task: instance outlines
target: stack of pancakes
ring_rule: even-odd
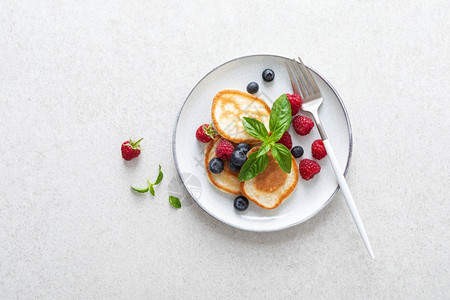
[[[235,172],[231,171],[228,161],[224,161],[224,169],[220,174],[215,174],[209,171],[208,165],[210,160],[216,157],[216,148],[220,140],[225,138],[232,142],[235,146],[239,143],[245,143],[250,144],[252,148],[249,152],[248,155],[258,150],[260,141],[249,135],[243,126],[242,121],[243,117],[250,117],[260,120],[268,129],[270,116],[270,108],[262,99],[247,93],[236,90],[222,90],[214,97],[212,105],[211,113],[214,126],[220,135],[217,139],[213,140],[206,145],[205,152],[204,161],[209,180],[215,187],[224,192],[239,195],[243,195],[258,205],[264,208],[271,209],[278,207],[295,189],[299,178],[297,165],[295,160],[292,156],[292,168],[289,174],[282,171],[277,162],[273,157],[270,151],[268,153],[269,159],[269,163],[265,171],[250,180],[243,182],[238,181],[239,171]]]

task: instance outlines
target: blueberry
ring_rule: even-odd
[[[239,151],[237,150],[243,151],[246,155],[250,149],[251,148],[249,144],[243,143],[238,144],[235,148],[235,151]]]
[[[255,82],[250,82],[247,86],[247,92],[251,94],[255,94],[259,89],[259,85]]]
[[[234,164],[239,167],[243,167],[242,166],[247,160],[247,155],[243,152],[245,151],[235,150],[231,154],[230,162]]]
[[[274,79],[275,75],[274,71],[270,69],[265,69],[262,74],[262,76],[264,80],[264,81],[269,82],[270,82]]]
[[[291,154],[296,158],[298,158],[302,156],[304,152],[303,148],[300,146],[296,146],[291,149]]]
[[[247,198],[243,196],[238,196],[234,201],[234,205],[235,209],[239,211],[243,211],[247,209],[249,205],[249,202]]]
[[[213,158],[209,163],[209,169],[212,173],[217,174],[221,173],[223,171],[224,167],[224,163],[221,159],[217,158]]]
[[[240,171],[241,167],[236,165],[235,164],[230,162],[229,164],[231,171],[235,172]]]

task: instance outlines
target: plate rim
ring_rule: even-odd
[[[268,54],[253,54],[249,55],[241,56],[227,61],[215,67],[208,72],[199,80],[197,82],[185,98],[177,113],[172,133],[172,148],[173,158],[178,175],[184,187],[194,201],[202,210],[215,219],[231,227],[242,230],[253,232],[270,232],[279,231],[296,226],[307,221],[316,215],[326,207],[331,201],[339,190],[339,184],[329,198],[327,200],[318,210],[304,218],[296,222],[273,229],[251,229],[238,226],[214,215],[204,208],[197,200],[186,186],[181,174],[176,156],[176,139],[177,127],[181,113],[187,101],[193,92],[204,79],[213,72],[227,64],[243,59],[258,57],[270,57],[287,60],[291,60],[291,59],[280,55]],[[313,68],[309,66],[305,66],[311,71],[321,78],[331,89],[337,98],[344,113],[347,124],[347,127],[349,135],[349,149],[348,160],[344,172],[344,176],[347,175],[352,156],[353,148],[353,137],[351,123],[347,110],[343,101],[339,94],[332,84],[322,75]]]

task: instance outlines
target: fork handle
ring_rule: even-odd
[[[342,191],[347,204],[358,230],[369,253],[372,259],[374,259],[374,255],[367,235],[363,224],[360,216],[345,178],[341,169],[329,140],[325,139],[323,142],[333,169],[339,185]]]

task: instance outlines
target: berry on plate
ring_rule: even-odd
[[[231,162],[230,161],[229,166],[231,171],[236,172],[240,171],[241,167],[242,166],[238,166]]]
[[[293,158],[298,158],[302,156],[304,152],[303,148],[300,146],[296,146],[291,149],[291,154],[295,157]]]
[[[317,139],[319,140],[316,140],[312,143],[311,148],[312,155],[314,158],[319,160],[325,157],[327,154],[325,147],[322,140],[321,139]]]
[[[304,136],[310,133],[314,125],[313,121],[309,118],[305,116],[301,115],[295,116],[292,122],[294,129],[299,135]]]
[[[212,127],[213,124],[203,124],[197,129],[196,134],[196,139],[201,142],[206,143],[210,142],[213,138],[214,140],[214,135],[217,133]]]
[[[286,131],[282,136],[277,142],[278,143],[282,144],[288,148],[290,150],[292,147],[292,139],[290,134]]]
[[[230,141],[226,139],[223,139],[219,141],[219,142],[216,149],[216,156],[224,160],[230,160],[232,154],[234,150],[234,146],[233,145]]]
[[[247,209],[249,205],[249,201],[246,197],[242,196],[238,196],[234,201],[234,205],[235,209],[239,211],[243,211]]]
[[[135,142],[130,139],[130,140],[124,142],[121,147],[122,158],[128,161],[134,158],[139,156],[142,149],[140,147],[140,142],[141,142],[143,138],[142,138]]]
[[[248,93],[253,94],[257,93],[259,89],[259,85],[255,82],[250,82],[247,86],[247,91]]]
[[[224,168],[224,162],[219,158],[213,158],[209,163],[209,165],[208,166],[210,171],[215,174],[218,174],[222,172]]]
[[[296,94],[286,94],[287,97],[291,105],[291,110],[292,116],[296,115],[300,110],[302,105],[302,99],[300,95]]]
[[[235,147],[235,151],[239,150],[244,152],[246,155],[250,149],[251,148],[249,144],[244,143],[240,143]]]
[[[299,164],[299,171],[301,176],[304,180],[308,180],[312,179],[315,175],[319,173],[321,169],[320,165],[316,162],[312,160],[308,159],[302,159]]]
[[[245,152],[241,150],[234,150],[232,153],[230,161],[230,163],[234,164],[236,166],[240,167],[246,162],[247,158],[247,156]]]
[[[270,69],[265,69],[262,74],[263,80],[267,82],[271,82],[274,79],[275,75],[274,71]]]

